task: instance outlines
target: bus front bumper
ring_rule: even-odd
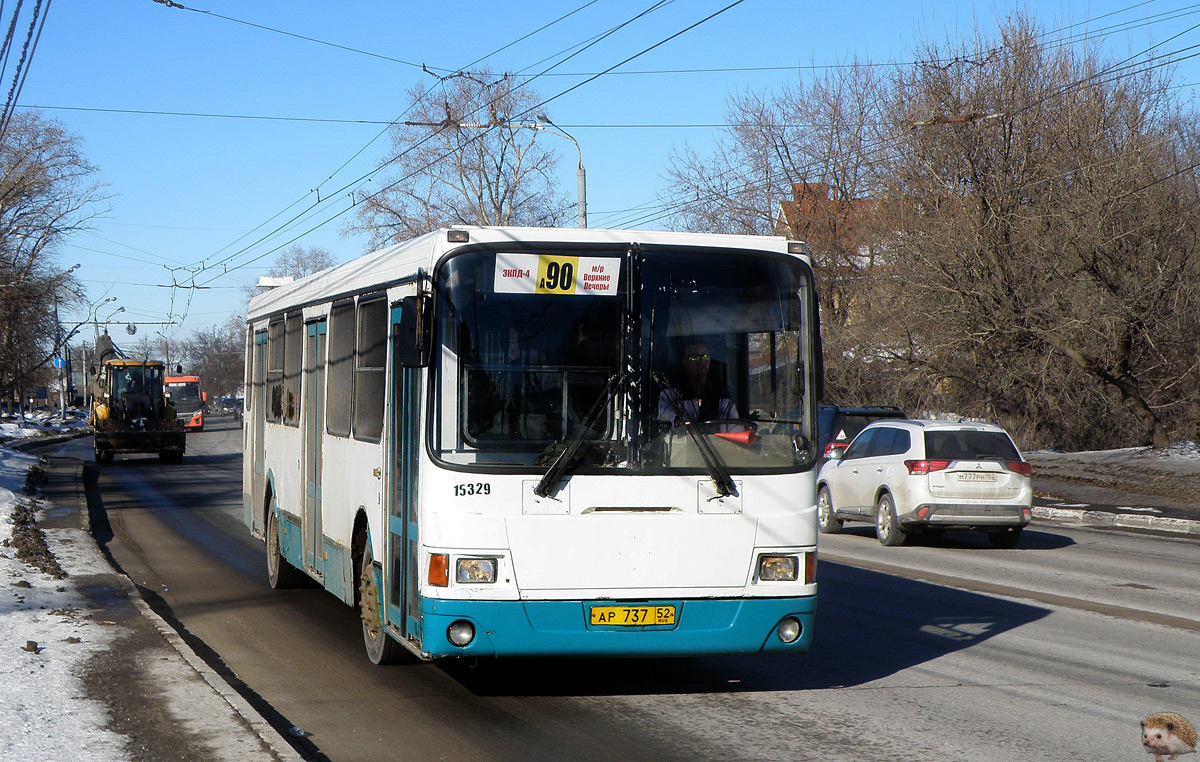
[[[805,652],[811,644],[815,611],[815,597],[702,599],[635,602],[590,601],[477,601],[422,599],[422,654],[428,658],[460,657],[481,658],[512,656],[631,656],[683,656],[767,652]],[[634,627],[589,624],[590,608],[603,605],[676,606],[675,625]],[[460,633],[468,622],[475,636],[465,647],[453,644],[448,636],[453,625]],[[799,624],[799,634],[789,643],[780,638],[781,624],[796,630],[790,619]]]

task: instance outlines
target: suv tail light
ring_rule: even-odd
[[[1031,476],[1032,470],[1032,466],[1030,463],[1022,461],[1017,461],[1015,462],[1006,462],[1005,467],[1009,470],[1020,475],[1028,477]]]
[[[925,475],[932,472],[943,470],[948,468],[951,462],[950,460],[906,460],[904,463],[910,475]]]

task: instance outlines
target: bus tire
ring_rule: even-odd
[[[179,464],[183,462],[184,453],[180,451],[160,451],[158,454],[161,461],[170,464]]]
[[[104,464],[108,464],[112,463],[114,459],[114,455],[112,451],[107,450],[95,449],[95,459],[97,463]]]
[[[364,644],[369,659],[373,664],[382,665],[394,664],[400,661],[404,653],[404,648],[386,632],[382,622],[371,547],[364,536],[359,557],[358,582],[358,597]]]
[[[288,562],[282,553],[279,522],[276,511],[272,509],[268,513],[266,535],[267,576],[270,587],[277,590],[296,587],[302,580],[302,572]]]

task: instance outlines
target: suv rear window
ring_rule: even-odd
[[[1020,460],[1020,455],[1009,437],[1002,432],[990,431],[960,430],[956,431],[929,431],[925,433],[926,458],[932,460],[991,460],[1014,461]]]

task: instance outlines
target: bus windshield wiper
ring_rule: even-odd
[[[699,452],[707,473],[711,479],[719,497],[738,496],[736,485],[719,453],[713,448],[707,437],[700,431],[697,423],[686,420],[686,415],[680,404],[679,395],[666,395],[680,421],[684,421],[683,426]],[[668,381],[657,373],[651,376],[666,390],[671,388]]]
[[[707,436],[700,431],[697,422],[684,422],[684,428],[691,437],[698,449],[707,471],[714,484],[719,497],[738,496],[736,485],[719,453],[714,449]]]
[[[579,451],[584,444],[586,435],[593,430],[593,425],[600,414],[606,408],[616,389],[626,377],[623,372],[618,372],[609,377],[601,393],[591,407],[562,451],[550,466],[534,488],[534,494],[540,497],[549,497],[552,491],[556,490],[561,479],[577,464]]]

